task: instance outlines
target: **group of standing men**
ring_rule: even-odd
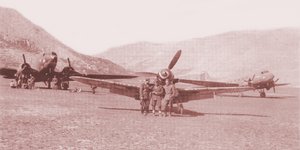
[[[13,88],[17,88],[32,89],[35,87],[35,77],[31,74],[27,75],[27,74],[18,73],[14,76],[16,76],[15,80],[12,80],[10,83],[10,87]]]
[[[167,116],[167,108],[169,108],[168,111],[168,116],[171,116],[172,106],[174,100],[177,95],[178,97],[178,93],[173,82],[167,79],[166,78],[165,84],[164,86],[160,85],[158,80],[155,81],[154,86],[150,84],[150,79],[145,79],[145,82],[141,84],[139,92],[140,96],[141,112],[142,114],[147,115],[149,112],[149,106],[151,102],[152,108],[152,112],[155,116],[156,110],[156,106],[158,109],[157,108],[159,115],[166,116]]]

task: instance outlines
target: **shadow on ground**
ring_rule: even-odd
[[[246,98],[258,98],[263,100],[266,99],[285,99],[292,98],[296,98],[296,96],[291,96],[293,95],[287,96],[268,96],[268,94],[265,98],[259,97],[261,96],[247,95],[242,95],[244,96],[236,95],[227,95],[223,94],[225,95],[218,95],[218,97],[232,97],[237,98],[235,97]]]
[[[172,112],[175,112],[171,115],[174,117],[194,117],[208,115],[227,116],[242,116],[259,117],[270,117],[265,115],[248,114],[242,114],[226,113],[212,113],[198,112],[186,109],[184,109],[184,113],[182,114],[179,113],[175,111]],[[101,106],[97,108],[110,110],[125,111],[131,111],[140,112],[140,109],[121,108],[104,107],[101,107]],[[178,108],[174,107],[175,110],[178,110],[176,109]]]

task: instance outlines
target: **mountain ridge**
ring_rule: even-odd
[[[127,69],[138,71],[143,71],[158,72],[158,69],[166,68],[169,62],[177,50],[182,49],[182,55],[174,69],[174,75],[192,78],[200,78],[201,72],[208,72],[213,78],[217,78],[225,80],[234,80],[242,77],[244,78],[251,77],[255,73],[264,70],[268,70],[274,73],[275,78],[280,78],[280,82],[290,82],[294,84],[300,84],[299,77],[300,28],[279,28],[281,29],[262,30],[233,31],[206,37],[196,38],[184,41],[163,43],[139,42],[112,48],[98,55],[111,60]]]

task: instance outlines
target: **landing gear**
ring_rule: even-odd
[[[50,89],[51,89],[51,83],[52,79],[49,78],[47,81],[47,88]]]
[[[261,92],[260,95],[260,97],[265,98],[266,96],[265,92]]]
[[[260,95],[261,98],[265,98],[266,96],[266,94],[264,90],[260,90],[262,91],[259,91]]]
[[[91,85],[92,93],[95,94],[97,86],[95,86]]]
[[[67,78],[58,77],[55,76],[52,81],[53,81],[54,85],[53,87],[54,89],[58,89],[61,90],[59,89],[66,90],[69,88],[69,81],[65,79]]]
[[[16,81],[12,81],[11,86],[12,87],[19,88],[28,89],[32,89],[34,88],[35,80],[34,76],[31,74],[21,74],[17,76],[15,80]]]
[[[69,87],[69,82],[67,81],[63,81],[61,84],[61,86],[63,90],[67,90]]]

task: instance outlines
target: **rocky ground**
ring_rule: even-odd
[[[184,116],[176,115],[167,118],[150,115],[146,116],[142,116],[139,111],[139,103],[131,98],[110,94],[105,90],[97,89],[97,93],[94,96],[90,91],[89,87],[78,83],[72,83],[71,88],[80,87],[84,90],[79,93],[72,93],[68,91],[62,91],[42,89],[29,90],[21,89],[10,89],[8,86],[9,80],[0,79],[0,149],[214,149],[289,149],[299,149],[299,89],[291,88],[277,88],[277,94],[267,93],[268,98],[262,99],[258,97],[258,93],[251,92],[245,93],[245,97],[240,98],[233,95],[218,96],[216,99],[194,101],[184,104],[185,110]]]

